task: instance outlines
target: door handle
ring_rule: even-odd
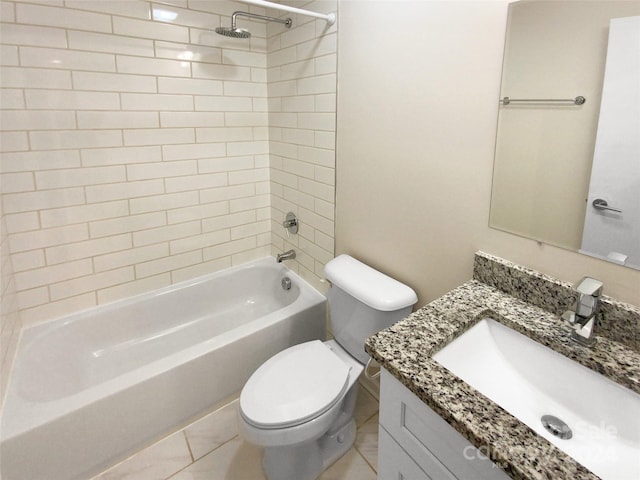
[[[598,198],[593,200],[592,205],[595,209],[600,210],[605,210],[614,212],[618,213],[622,213],[622,210],[608,206],[608,202],[606,200]]]

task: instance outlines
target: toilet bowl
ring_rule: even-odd
[[[417,299],[414,290],[346,255],[341,255],[327,264],[325,274],[332,283],[328,296],[334,340],[324,342],[316,340],[291,347],[275,355],[258,368],[246,383],[240,395],[238,420],[241,434],[246,441],[264,448],[263,467],[269,480],[313,480],[348,450],[355,440],[356,426],[353,417],[358,389],[358,381],[368,357],[364,350],[364,342],[368,336],[407,316]]]

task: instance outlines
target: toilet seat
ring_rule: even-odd
[[[343,361],[325,344],[317,339],[286,349],[268,360],[251,376],[242,391],[240,398],[240,411],[244,419],[251,425],[266,429],[275,429],[289,427],[304,423],[326,412],[341,399],[348,386],[350,367]]]

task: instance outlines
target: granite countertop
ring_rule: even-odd
[[[364,348],[371,356],[474,445],[490,452],[490,458],[514,479],[545,479],[552,478],[597,479],[598,477],[503,409],[433,360],[432,355],[484,318],[489,317],[502,323],[640,394],[640,352],[626,345],[601,336],[593,348],[582,347],[569,339],[569,325],[549,311],[524,301],[477,280],[471,280],[415,312],[405,319],[369,338]]]

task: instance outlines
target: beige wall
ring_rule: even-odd
[[[338,57],[337,199],[336,204],[336,253],[350,253],[416,288],[421,305],[471,278],[474,251],[483,250],[573,283],[585,274],[597,277],[605,282],[605,293],[640,305],[640,273],[493,229],[488,228],[494,148],[507,4],[501,1],[439,2],[370,2],[346,0],[340,4],[340,36]]]

